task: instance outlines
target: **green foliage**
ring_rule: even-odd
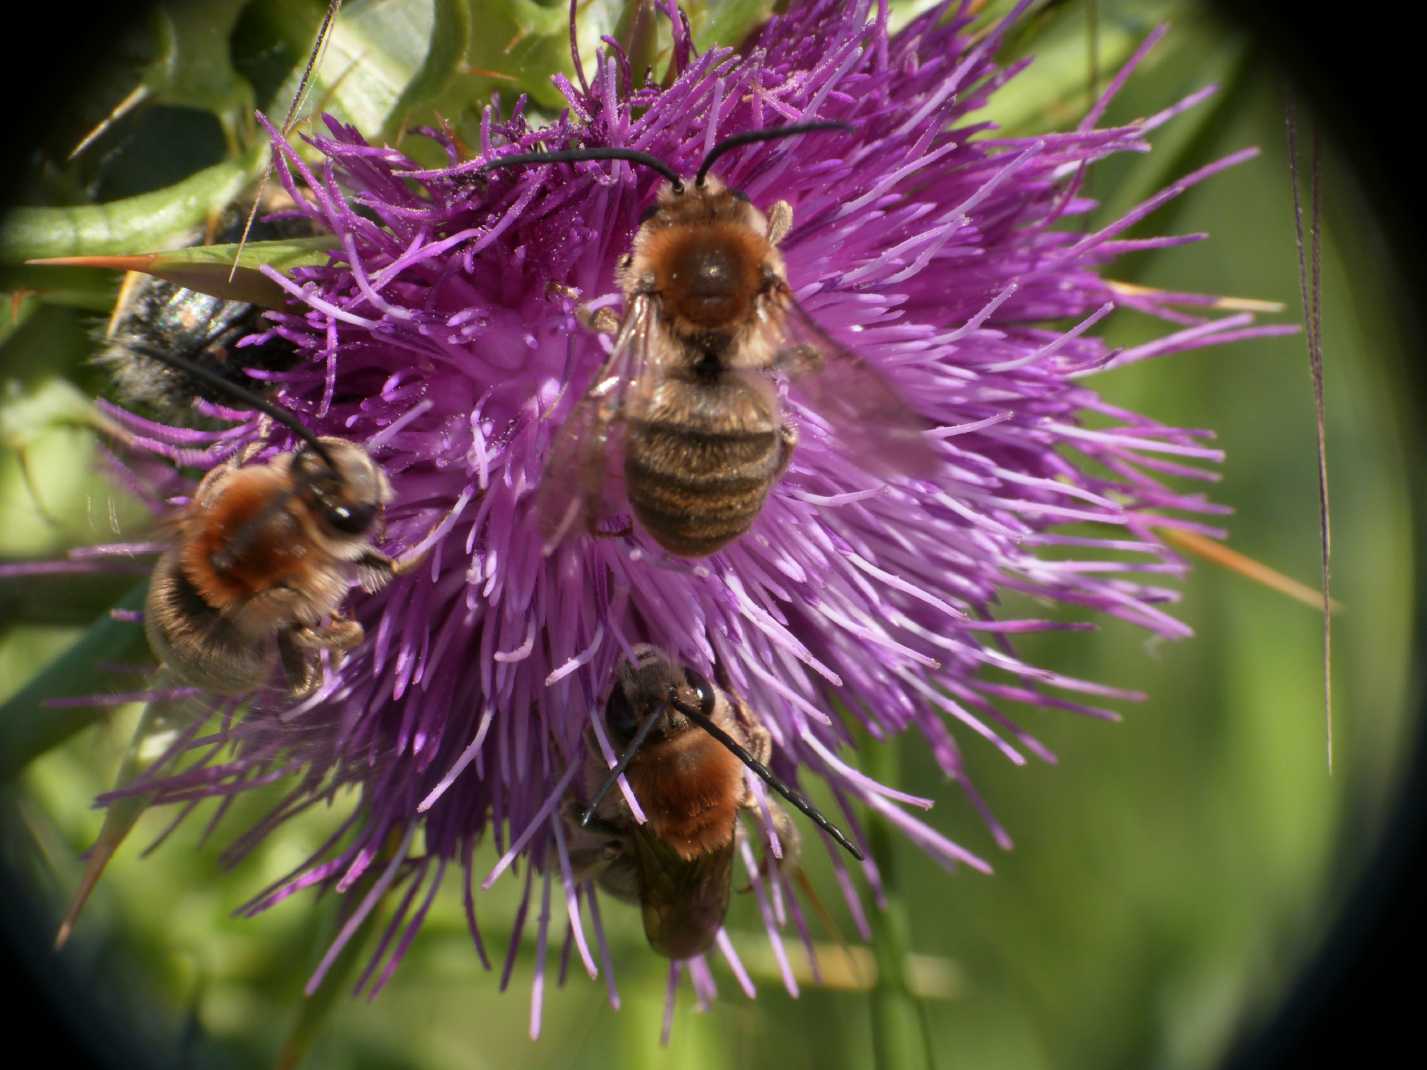
[[[242,157],[213,166],[169,188],[101,205],[69,207],[12,209],[0,225],[0,264],[15,265],[37,258],[144,253],[182,243],[230,205],[259,176],[268,156],[267,145],[256,145]]]

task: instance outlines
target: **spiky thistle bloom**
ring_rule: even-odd
[[[1104,403],[1089,385],[1094,372],[1263,332],[1244,315],[1209,319],[1179,311],[1197,298],[1117,289],[1100,272],[1115,256],[1193,239],[1126,239],[1122,234],[1164,201],[1250,153],[1239,153],[1186,177],[1111,225],[1086,230],[1083,169],[1112,154],[1147,151],[1146,133],[1203,94],[1129,127],[1097,129],[1104,101],[1072,132],[1000,139],[975,113],[1015,72],[992,61],[1000,31],[973,41],[965,12],[932,11],[889,36],[885,9],[837,1],[805,3],[771,21],[745,49],[696,53],[671,5],[674,75],[666,88],[639,84],[617,48],[574,84],[557,78],[570,109],[550,126],[487,110],[478,147],[432,131],[450,166],[430,171],[330,120],[312,171],[283,143],[279,173],[305,213],[339,242],[329,265],[276,275],[303,309],[277,316],[274,328],[306,357],[294,371],[271,375],[279,398],[316,431],[368,443],[397,488],[386,536],[392,548],[431,547],[424,565],[377,595],[352,599],[368,638],[313,697],[292,709],[257,700],[182,771],[182,743],[137,786],[161,803],[228,796],[297,772],[299,780],[275,810],[233,846],[239,855],[297,811],[350,785],[361,793],[354,813],[313,858],[248,904],[253,913],[314,885],[358,899],[312,986],[380,898],[407,886],[367,974],[379,989],[407,948],[451,862],[464,868],[471,933],[480,947],[475,892],[527,860],[506,975],[533,896],[538,896],[537,1020],[552,894],[566,901],[574,944],[591,975],[606,945],[594,888],[573,884],[559,813],[621,658],[646,641],[703,670],[717,663],[774,735],[774,768],[789,780],[824,780],[859,840],[858,805],[892,824],[943,864],[990,867],[908,811],[931,804],[859,773],[856,739],[916,733],[1006,846],[1010,841],[966,780],[953,721],[1016,761],[1052,755],[999,708],[1005,700],[1111,718],[1098,701],[1138,697],[1021,662],[1008,643],[1015,633],[1090,625],[994,616],[1008,590],[1122,619],[1169,638],[1188,631],[1162,608],[1176,596],[1160,583],[1183,568],[1156,531],[1214,511],[1201,495],[1171,488],[1160,477],[1209,480],[1209,432],[1170,427]],[[661,179],[625,162],[585,162],[474,174],[480,162],[509,153],[590,145],[638,148],[687,173],[721,137],[812,119],[846,122],[850,132],[749,145],[724,158],[718,170],[759,205],[790,200],[796,226],[782,246],[793,291],[823,326],[881,371],[929,425],[942,465],[933,479],[886,482],[868,473],[794,392],[786,400],[802,442],[751,531],[706,560],[673,559],[639,531],[625,538],[574,538],[545,557],[532,503],[554,435],[606,354],[578,310],[620,306],[613,273]],[[796,986],[779,942],[787,921],[807,939],[801,911],[781,872],[749,866],[757,901],[790,990]],[[1091,329],[1120,307],[1167,323],[1157,341],[1113,353]],[[204,461],[227,457],[260,430],[252,420],[216,435]],[[843,857],[832,858],[857,925],[867,924]],[[502,855],[493,871],[473,873],[473,850],[488,836]],[[208,434],[143,427],[153,440],[197,444]],[[686,964],[700,1000],[713,988],[707,963]],[[741,985],[752,990],[726,935],[717,943]],[[869,860],[862,873],[877,896],[877,869]]]

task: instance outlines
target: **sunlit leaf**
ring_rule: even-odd
[[[56,936],[55,945],[59,949],[68,941],[79,916],[113,856],[152,801],[152,796],[144,792],[118,798],[107,805],[99,834],[87,853],[85,869],[67,907]],[[115,782],[116,791],[132,783],[163,753],[168,738],[201,712],[190,701],[159,699],[147,703],[129,744]]]
[[[1107,81],[1155,27],[1183,5],[1177,0],[1147,0],[1133,8],[1133,14],[1103,10],[1097,19],[1094,67],[1088,45],[1085,5],[1064,5],[1047,12],[1039,24],[1032,23],[1022,38],[1008,42],[1004,60],[1028,55],[1035,58],[1030,70],[1013,79],[990,97],[984,115],[1010,134],[1068,128],[1082,117]],[[1172,34],[1156,50],[1142,71],[1163,60],[1181,44],[1182,39]]]
[[[775,5],[771,0],[704,0],[704,2],[685,5],[694,34],[695,43],[701,50],[718,45],[734,46],[746,39],[751,32],[769,17]]]
[[[45,668],[0,708],[0,780],[9,780],[35,758],[101,718],[109,706],[54,708],[44,705],[47,699],[95,694],[113,689],[112,665],[142,657],[147,647],[142,627],[128,620],[116,620],[107,616],[94,624],[72,647]],[[118,602],[120,610],[140,610],[149,586],[145,580]]]
[[[270,149],[260,142],[240,158],[210,167],[171,187],[109,203],[76,207],[15,208],[0,224],[0,264],[20,264],[33,259],[86,255],[127,254],[136,249],[156,249],[182,244],[184,239],[225,209],[260,175]]]
[[[278,240],[246,244],[238,256],[238,244],[192,246],[166,252],[136,255],[63,257],[32,261],[35,266],[80,267],[142,272],[190,289],[228,300],[239,301],[276,309],[285,306],[285,290],[257,268],[266,265],[283,272],[299,266],[327,263],[327,251],[335,247],[336,239],[329,234],[320,237]]]
[[[150,89],[154,100],[213,111],[228,134],[230,145],[236,145],[239,125],[250,125],[255,96],[249,83],[233,68],[229,43],[233,28],[247,0],[206,0],[201,5],[183,0],[165,0],[154,8],[161,52],[144,73],[143,84]]]

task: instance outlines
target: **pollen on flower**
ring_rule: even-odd
[[[537,927],[532,1032],[538,1032],[552,894],[562,899],[580,962],[618,998],[603,920],[613,908],[573,869],[561,810],[592,739],[614,761],[602,711],[617,667],[645,642],[728,683],[770,731],[773,770],[787,782],[824,781],[855,841],[866,846],[859,814],[871,810],[944,865],[990,866],[913,813],[931,803],[860,773],[855,739],[917,733],[1005,847],[1011,840],[966,778],[961,741],[994,747],[1014,763],[1054,756],[1001,708],[1010,701],[1106,719],[1132,693],[1038,668],[1012,652],[1014,635],[1116,617],[1168,638],[1188,633],[1166,610],[1182,563],[1156,532],[1166,526],[1208,532],[1219,507],[1165,480],[1209,482],[1219,456],[1209,431],[1171,427],[1104,402],[1090,386],[1095,371],[1279,331],[1253,324],[1251,311],[1207,319],[1213,299],[1135,290],[1100,274],[1119,255],[1188,239],[1125,237],[1154,208],[1253,153],[1242,151],[1180,179],[1118,220],[1091,231],[1072,225],[1095,206],[1081,191],[1083,169],[1112,154],[1148,151],[1148,135],[1203,93],[1128,127],[1098,128],[1104,107],[1159,35],[1152,35],[1075,130],[1001,138],[976,112],[1016,72],[993,59],[1007,24],[973,38],[966,5],[941,6],[889,35],[885,5],[810,0],[771,20],[743,50],[696,51],[672,2],[659,4],[672,25],[674,74],[665,88],[637,83],[614,45],[572,83],[556,77],[569,109],[546,126],[491,105],[473,158],[445,133],[428,130],[450,165],[430,170],[330,119],[312,169],[276,134],[280,178],[313,224],[338,238],[330,264],[271,274],[295,301],[270,327],[300,353],[293,369],[255,373],[316,432],[366,442],[394,484],[385,545],[431,550],[419,570],[350,605],[367,638],[313,696],[288,707],[259,700],[220,728],[236,753],[219,763],[211,734],[176,749],[127,790],[167,803],[229,797],[265,780],[300,774],[281,804],[228,848],[237,859],[294,814],[349,784],[361,789],[356,810],[309,860],[243,908],[253,914],[314,885],[361,897],[308,987],[315,986],[382,897],[406,888],[360,986],[379,991],[411,942],[452,862],[464,870],[469,929],[484,962],[478,892],[528,862],[501,983],[506,983],[527,920]],[[623,310],[615,270],[664,178],[628,161],[588,161],[475,172],[500,155],[610,145],[651,154],[686,176],[718,140],[746,131],[829,119],[848,126],[835,136],[747,144],[719,159],[715,172],[761,206],[789,200],[796,225],[781,246],[790,287],[825,332],[855,347],[927,423],[939,466],[924,479],[876,474],[793,389],[783,401],[801,433],[791,464],[746,534],[697,562],[671,556],[636,526],[625,538],[572,537],[547,554],[533,505],[556,434],[606,358],[608,343],[585,325],[598,309]],[[187,465],[219,464],[260,433],[254,418],[217,432],[168,428],[111,408],[144,449]],[[811,943],[790,878],[739,849],[786,985],[797,992],[782,934]],[[1156,341],[1112,352],[1092,330],[1114,315],[1149,314],[1167,325]],[[1052,619],[997,619],[992,608],[1011,590],[1078,609]],[[670,991],[687,975],[700,1002],[713,997],[711,965],[701,956],[671,968]],[[823,836],[854,920],[868,932],[850,865]],[[742,990],[754,989],[726,933],[714,942]],[[500,857],[478,872],[474,850],[488,839]],[[870,859],[858,868],[876,896],[879,876]]]

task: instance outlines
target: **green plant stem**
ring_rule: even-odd
[[[877,984],[871,993],[870,1006],[875,1066],[886,1070],[929,1070],[936,1065],[925,1005],[912,993],[905,968],[910,944],[907,912],[898,894],[898,877],[895,858],[896,838],[885,820],[877,818],[869,823],[869,844],[880,874],[886,901],[885,909],[873,916],[873,948],[877,966]],[[870,755],[868,774],[885,783],[897,783],[900,763],[897,742],[877,744],[870,741],[864,752]]]

